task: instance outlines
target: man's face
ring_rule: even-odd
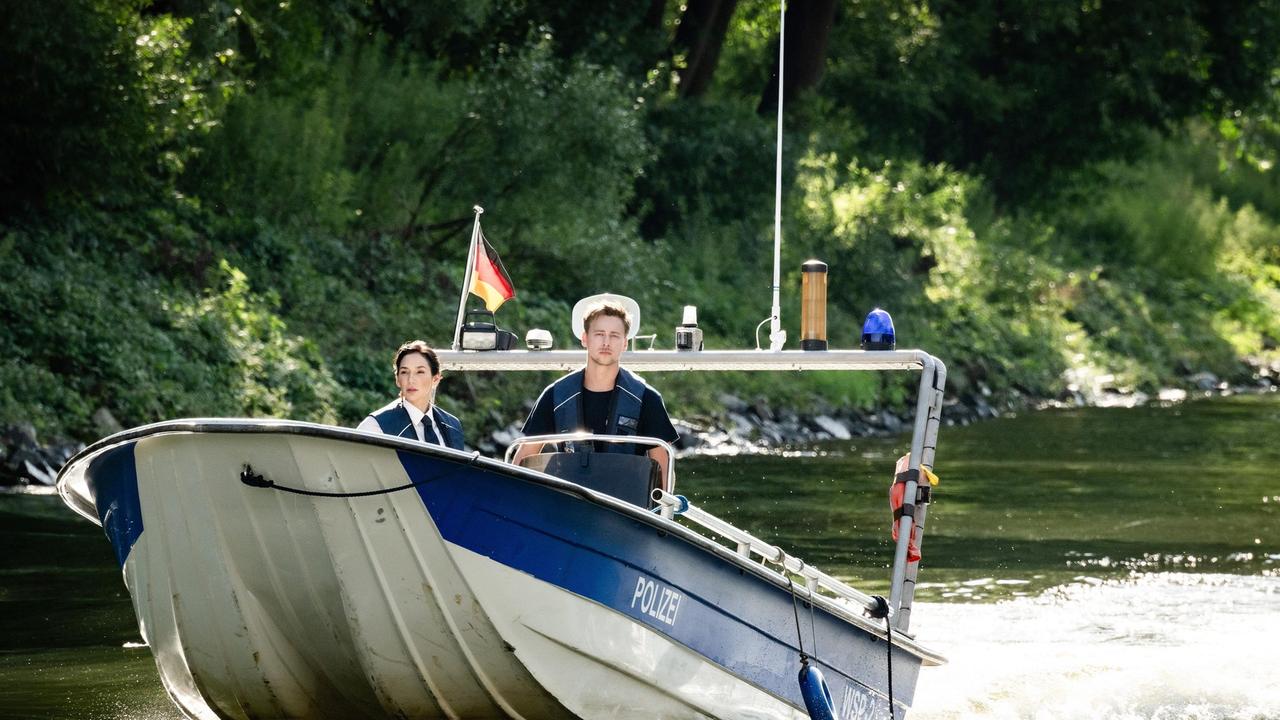
[[[582,341],[587,350],[589,362],[599,365],[613,365],[618,362],[626,346],[626,330],[622,319],[611,316],[602,315],[596,317],[585,331]]]

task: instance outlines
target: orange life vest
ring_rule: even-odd
[[[910,455],[906,454],[898,459],[889,492],[889,499],[892,512],[892,537],[896,543],[899,536],[899,522],[902,514],[906,485],[906,480],[902,479],[909,468]],[[919,524],[913,522],[907,557],[908,562],[918,562],[921,558],[921,546],[922,530]],[[927,482],[931,485],[937,485],[936,476],[926,468],[921,467],[920,482]]]

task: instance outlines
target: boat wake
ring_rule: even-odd
[[[1034,598],[1020,598],[995,604],[935,603],[919,614],[918,636],[948,654],[951,664],[924,673],[912,720],[994,719],[1081,720],[1280,720],[1280,612],[1280,573],[1257,575],[1158,573],[1117,581],[1086,580],[1050,590]]]

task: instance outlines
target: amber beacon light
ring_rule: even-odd
[[[828,349],[826,313],[828,264],[815,258],[802,263],[801,349],[808,351]]]

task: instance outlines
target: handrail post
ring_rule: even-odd
[[[933,467],[944,396],[945,382],[947,373],[945,364],[935,358],[933,382],[927,388],[923,383],[922,377],[921,396],[929,398],[928,415],[921,452],[921,465],[929,468]],[[899,631],[905,633],[909,630],[911,614],[919,569],[919,562],[908,564],[901,596],[902,603],[896,625]],[[915,521],[918,527],[921,547],[923,543],[929,501],[927,497],[923,502],[917,503]]]
[[[895,625],[900,632],[905,632],[905,626],[909,621],[911,599],[907,601],[904,591],[908,575],[908,552],[917,512],[918,481],[921,476],[920,471],[934,398],[934,384],[938,361],[929,356],[922,369],[908,466],[909,478],[905,483],[903,498],[903,512],[898,521],[898,535],[892,571],[889,606],[896,619]]]

